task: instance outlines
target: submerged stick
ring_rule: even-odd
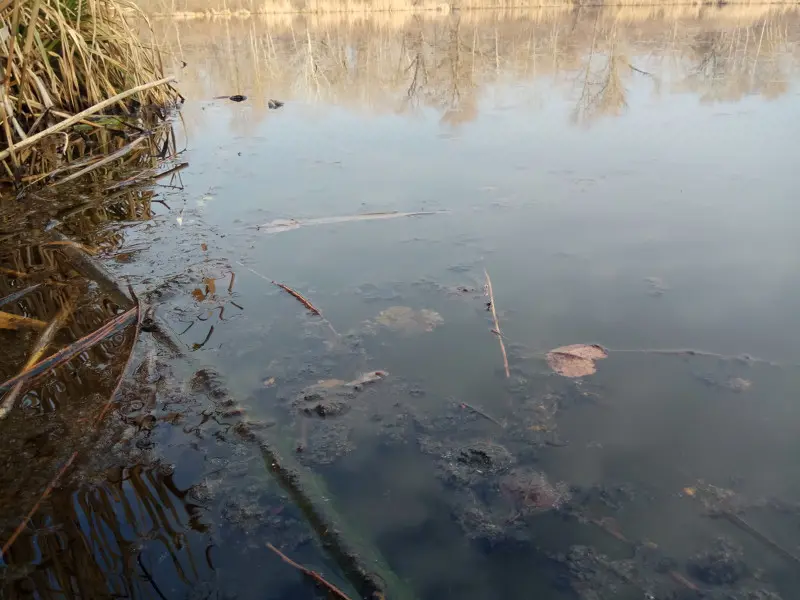
[[[324,579],[320,574],[301,565],[292,560],[270,543],[266,543],[267,547],[279,556],[285,562],[296,569],[300,571],[306,576],[314,581],[319,586],[327,590],[336,597],[345,600],[351,600],[346,594],[337,587]]]
[[[730,522],[751,535],[774,550],[774,551],[793,562],[800,565],[800,557],[795,555],[760,531],[755,528],[742,518],[728,510],[722,510],[719,514]]]
[[[494,323],[494,332],[499,342],[502,354],[506,378],[510,378],[510,373],[508,360],[505,346],[496,311],[492,285],[488,270],[485,269],[485,273],[487,289],[490,300],[489,304]]]
[[[468,403],[462,401],[460,402],[461,406],[468,409],[482,417],[496,424],[502,428],[506,428],[504,424],[481,409]]]
[[[39,141],[47,136],[58,132],[80,121],[90,115],[98,112],[132,95],[148,89],[169,83],[175,80],[175,76],[170,76],[155,81],[140,85],[115,95],[88,108],[75,115],[23,140],[14,146],[17,151]],[[6,159],[11,153],[11,148],[1,151],[0,154],[0,161]]]

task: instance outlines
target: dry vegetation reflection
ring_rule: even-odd
[[[753,93],[773,98],[787,92],[789,79],[797,69],[800,21],[793,5],[740,5],[723,8],[694,6],[628,6],[599,9],[540,9],[493,11],[466,11],[449,15],[416,15],[412,13],[280,15],[190,21],[158,20],[155,24],[181,74],[182,87],[194,98],[212,98],[223,92],[247,94],[251,110],[237,118],[267,119],[269,97],[342,105],[377,112],[407,112],[429,107],[438,111],[444,124],[455,126],[477,118],[486,86],[516,81],[546,82],[549,90],[556,89],[573,103],[572,118],[577,124],[624,113],[629,89],[638,78],[650,84],[654,94],[691,91],[707,101],[735,100]],[[186,111],[190,126],[207,117]],[[184,60],[191,65],[181,69]]]

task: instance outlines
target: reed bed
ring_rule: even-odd
[[[505,0],[455,0],[448,2],[441,0],[216,0],[209,2],[202,0],[140,0],[139,5],[150,15],[190,18],[209,16],[244,16],[256,14],[276,15],[285,14],[323,15],[327,14],[372,15],[385,13],[448,14],[455,12],[479,12],[489,10],[528,10],[538,8],[561,8],[570,10],[579,7],[651,6],[664,7],[681,6],[698,8],[712,4],[699,0]],[[798,1],[788,0],[773,1],[767,0],[732,0],[724,4],[742,6],[775,5],[797,5]]]
[[[126,0],[0,0],[0,47],[9,60],[5,61],[0,97],[0,157],[2,182],[19,185],[47,174],[77,159],[121,150],[130,141],[147,133],[155,121],[164,119],[168,108],[181,98],[164,76],[160,56],[154,46],[143,41],[150,26],[137,7]]]

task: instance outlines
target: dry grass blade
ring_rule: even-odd
[[[507,354],[495,307],[495,302],[491,280],[487,270],[485,268],[485,272],[487,291],[489,298],[489,306],[492,316],[494,324],[494,332],[498,339],[500,345],[504,366],[506,378],[510,378],[510,372]]]
[[[61,329],[72,312],[74,305],[74,298],[71,297],[65,301],[58,313],[40,335],[29,357],[20,374],[15,378],[20,380],[16,383],[0,405],[0,420],[4,419],[13,407],[16,400],[23,388],[25,380],[23,377],[27,373],[37,364],[50,345],[56,333]]]
[[[2,311],[0,311],[0,329],[13,330],[17,330],[23,328],[43,329],[47,327],[47,323],[36,319],[22,316]]]
[[[39,362],[0,385],[0,391],[7,390],[21,383],[35,379],[50,370],[65,363],[78,354],[87,350],[104,339],[127,327],[137,317],[137,308],[135,307],[118,316],[95,331],[74,342],[46,359]]]
[[[174,81],[174,77],[170,76],[156,81],[141,85],[116,95],[94,105],[89,108],[34,135],[27,138],[14,147],[18,151],[39,141],[45,137],[61,131],[79,122],[86,117],[96,113],[128,97],[156,86],[163,85]],[[0,152],[0,160],[7,158],[12,151],[8,149]]]
[[[301,565],[292,560],[270,543],[267,543],[267,547],[281,558],[285,562],[296,569],[300,571],[317,585],[326,590],[335,597],[344,600],[352,600],[342,590],[325,580],[320,574]]]
[[[147,139],[147,136],[141,136],[114,152],[83,169],[58,181],[51,185],[57,186],[82,176],[118,159],[123,157],[140,144]]]
[[[92,164],[60,180],[52,185],[57,186],[80,177],[96,169],[112,162],[128,154],[136,147],[146,140],[148,136],[140,136],[131,142],[115,152]]]

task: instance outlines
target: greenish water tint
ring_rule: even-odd
[[[314,590],[265,548],[268,541],[349,591],[347,578],[252,447],[236,436],[242,415],[300,469],[301,478],[362,559],[397,597],[437,598],[796,598],[800,485],[797,478],[800,376],[800,240],[796,233],[796,141],[800,132],[800,19],[791,9],[752,7],[673,14],[652,9],[522,15],[487,11],[398,22],[312,19],[157,22],[154,27],[175,52],[182,83],[187,169],[156,191],[149,218],[115,225],[121,251],[132,255],[110,266],[150,299],[194,363],[211,365],[225,380],[203,388],[186,364],[151,346],[147,445],[138,448],[151,466],[129,484],[85,482],[74,497],[95,496],[75,517],[84,536],[100,539],[118,516],[117,538],[146,552],[110,552],[98,572],[127,581],[130,596],[174,598],[308,598]],[[551,349],[575,343],[600,344],[610,351],[592,376],[570,380],[551,372],[544,355]],[[20,558],[8,589],[17,594],[45,568],[34,554]],[[484,268],[490,275],[510,369],[507,379],[484,288]],[[151,527],[140,526],[126,499],[154,496],[141,507]],[[317,316],[272,280],[293,288],[323,313]],[[106,526],[85,517],[102,504]],[[212,98],[233,93],[249,96],[242,104]],[[352,382],[374,370],[386,375],[359,385]],[[397,211],[404,216],[374,219],[362,215]],[[142,421],[129,439],[141,442]]]

